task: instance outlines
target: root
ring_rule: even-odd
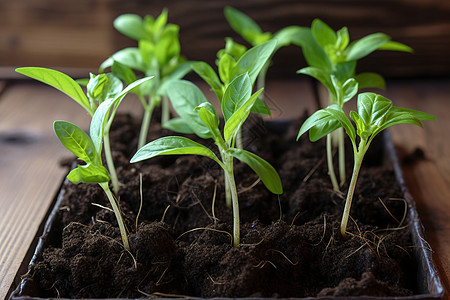
[[[218,183],[217,179],[214,180],[215,183],[213,195],[212,204],[212,215],[214,222],[214,226],[217,225],[217,220],[218,220],[215,215],[215,202],[217,193],[217,189]]]
[[[230,243],[232,246],[233,242],[233,236],[229,232],[215,229],[211,228],[196,228],[189,230],[183,233],[175,239],[177,240],[181,238],[183,236],[189,233],[200,230],[207,230],[222,233],[224,233],[230,236]]]
[[[323,156],[322,159],[309,171],[302,181],[304,183],[306,183],[309,179],[316,171],[324,161],[325,159]]]
[[[324,215],[323,233],[321,239],[318,243],[314,244],[310,245],[314,247],[315,247],[322,243],[323,239],[324,240],[326,232],[326,216]]]
[[[294,263],[282,252],[278,250],[274,249],[270,249],[266,251],[266,253],[269,252],[275,252],[281,254],[292,266],[296,266],[299,262]]]
[[[90,203],[94,206],[96,206],[102,209],[109,210],[107,211],[113,212],[113,211],[112,209],[96,203]]]
[[[164,284],[160,282],[162,282],[162,279],[166,273],[169,268],[169,266],[167,266],[158,280],[155,284],[155,286],[160,286],[162,284]]]
[[[261,269],[268,263],[274,267],[276,269],[277,269],[276,265],[272,262],[267,260],[262,260],[261,262],[256,265],[252,266],[255,268]]]
[[[224,282],[216,282],[209,273],[206,273],[208,277],[214,285],[223,285],[226,283]]]
[[[244,188],[240,191],[239,190],[238,195],[242,193],[246,192],[250,190],[255,186],[262,180],[258,177],[258,179],[252,184],[248,187]]]
[[[163,223],[166,215],[167,213],[167,212],[171,206],[172,205],[168,205],[165,210],[161,219],[161,223]]]
[[[398,226],[400,227],[403,223],[406,218],[407,213],[407,209],[408,205],[406,200],[402,198],[389,198],[390,201],[402,201],[404,204],[404,213],[402,218]]]

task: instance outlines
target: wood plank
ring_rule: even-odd
[[[447,293],[447,298],[450,290],[450,222],[450,141],[449,137],[450,121],[448,117],[450,113],[450,106],[447,101],[450,94],[450,79],[394,82],[388,85],[386,96],[394,101],[395,105],[424,111],[435,115],[439,120],[424,122],[424,128],[410,125],[399,125],[391,128],[392,136],[400,157],[406,182],[417,205],[417,209],[425,229],[426,238],[434,251],[433,256]]]
[[[395,0],[381,2],[376,0],[358,1],[347,0],[337,2],[333,0],[300,1],[290,0],[252,0],[236,2],[227,0],[211,1],[196,0],[184,1],[171,0],[163,1],[149,1],[81,0],[74,2],[47,0],[36,1],[14,0],[16,1],[0,1],[0,66],[12,66],[35,65],[53,67],[83,67],[94,69],[105,59],[115,51],[136,43],[120,34],[112,26],[113,19],[122,13],[130,13],[158,15],[165,6],[169,9],[169,22],[181,25],[180,35],[183,55],[193,60],[204,60],[213,65],[218,50],[224,46],[224,38],[228,36],[237,37],[226,22],[223,13],[224,6],[232,5],[246,13],[258,22],[264,31],[274,32],[288,25],[309,26],[314,18],[321,18],[336,30],[344,26],[348,27],[352,38],[358,38],[376,32],[383,32],[391,35],[393,39],[406,43],[416,50],[414,55],[382,51],[362,61],[360,71],[368,70],[381,73],[387,76],[450,75],[450,5],[448,1],[436,0],[417,0],[413,1]],[[270,72],[281,76],[294,75],[296,70],[305,65],[299,49],[295,47],[282,48],[274,58],[274,67]]]

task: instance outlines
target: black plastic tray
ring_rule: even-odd
[[[442,299],[444,295],[444,289],[437,271],[433,263],[432,257],[432,253],[424,237],[424,229],[416,210],[416,206],[405,184],[399,161],[389,132],[385,131],[382,137],[387,158],[392,162],[397,180],[401,186],[404,197],[408,205],[408,213],[410,217],[409,227],[412,237],[414,248],[414,256],[417,268],[416,288],[418,294],[407,297],[375,297],[371,296],[355,297],[323,297],[319,299]],[[20,283],[10,296],[10,300],[18,300],[43,299],[32,295],[37,295],[38,291],[28,279],[33,273],[34,267],[38,259],[42,254],[47,239],[51,233],[52,228],[64,194],[63,188],[56,198],[55,204],[45,224],[42,235],[39,239],[36,249],[33,256],[30,261],[27,274],[24,275]],[[283,124],[277,124],[274,128],[269,129],[276,132],[279,125],[283,126]],[[309,297],[307,298],[289,298],[292,299],[318,299]],[[181,299],[200,299],[191,297]],[[227,299],[225,298],[214,298],[217,299]],[[257,299],[255,298],[244,298],[247,299]],[[269,299],[267,298],[258,298],[261,299]]]

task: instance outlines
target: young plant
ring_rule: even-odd
[[[105,126],[102,134],[105,145],[105,155],[114,193],[118,193],[120,187],[119,182],[112,157],[109,135],[110,128],[119,104],[124,96],[132,90],[137,88],[143,83],[152,78],[149,77],[133,82],[124,89],[121,81],[111,74],[100,74],[98,75],[90,74],[90,78],[87,84],[87,98],[86,96],[78,83],[69,76],[58,71],[50,69],[37,67],[26,67],[16,69],[17,72],[42,82],[55,88],[66,94],[78,103],[93,117],[99,106],[108,100],[110,100],[117,105],[114,106],[112,113],[109,117]]]
[[[146,143],[151,119],[154,108],[162,105],[162,113],[161,124],[166,123],[170,117],[169,105],[165,90],[165,83],[170,80],[179,79],[185,76],[191,69],[190,63],[186,61],[180,54],[180,44],[178,36],[179,26],[172,24],[167,24],[168,11],[165,9],[156,19],[149,15],[145,16],[142,20],[140,16],[132,14],[124,14],[115,19],[114,26],[121,33],[133,39],[138,41],[138,47],[125,48],[114,54],[101,65],[99,71],[103,72],[106,68],[111,67],[112,72],[118,77],[128,84],[136,80],[137,76],[133,70],[141,72],[146,76],[155,76],[154,80],[133,91],[139,98],[144,109],[144,113],[139,137],[138,148],[142,147]]]
[[[300,128],[297,140],[305,133],[309,130],[309,137],[311,141],[316,141],[339,128],[343,128],[350,139],[352,144],[354,156],[354,163],[352,176],[348,190],[343,214],[341,224],[341,236],[346,237],[346,230],[353,196],[358,176],[364,156],[374,138],[383,130],[393,125],[405,123],[417,125],[423,127],[420,121],[427,120],[433,120],[437,118],[427,113],[414,110],[392,106],[392,101],[382,96],[372,93],[363,93],[358,95],[357,104],[358,112],[350,111],[350,117],[356,125],[356,131],[350,120],[339,105],[333,104],[324,109],[318,110],[306,120]],[[359,136],[359,143],[356,142]]]
[[[411,48],[403,44],[392,41],[388,35],[381,33],[375,33],[364,37],[351,43],[348,30],[345,26],[336,32],[321,20],[316,19],[312,22],[311,29],[301,30],[301,34],[296,37],[294,43],[302,47],[304,56],[309,66],[298,70],[297,73],[306,74],[316,79],[324,85],[328,91],[329,97],[329,105],[336,104],[342,108],[346,102],[350,100],[361,88],[379,88],[384,89],[385,82],[382,76],[376,73],[369,72],[358,74],[355,72],[357,61],[362,58],[377,50],[391,50],[408,52],[412,52]],[[339,186],[344,184],[346,179],[345,164],[344,133],[340,128],[337,133],[337,143],[339,151],[339,185],[334,171],[332,153],[332,136],[327,137],[327,157],[329,173],[333,186],[334,190],[339,191]]]
[[[240,235],[239,204],[233,168],[233,158],[237,158],[251,167],[261,179],[267,188],[273,193],[282,194],[282,185],[279,175],[269,163],[256,155],[243,149],[235,148],[235,142],[238,131],[247,118],[257,98],[263,90],[260,90],[252,95],[252,85],[250,75],[246,73],[236,77],[226,88],[221,101],[221,107],[225,122],[222,135],[219,128],[219,118],[214,108],[206,99],[200,90],[193,83],[186,81],[176,81],[171,83],[169,89],[169,96],[183,123],[188,124],[192,132],[204,139],[212,138],[219,150],[220,159],[207,147],[184,137],[176,136],[164,137],[151,142],[138,150],[131,160],[132,163],[151,158],[160,155],[178,155],[192,154],[206,156],[217,162],[224,171],[226,192],[227,197],[231,198],[233,210],[233,244],[237,247],[240,243]]]
[[[224,10],[225,17],[232,28],[238,34],[252,46],[256,46],[266,42],[272,39],[276,39],[277,43],[276,47],[271,56],[280,48],[292,44],[303,29],[297,26],[289,26],[282,29],[273,34],[269,32],[263,32],[259,25],[251,18],[242,12],[228,5]],[[271,58],[269,58],[263,66],[258,77],[256,90],[258,90],[264,87],[265,85],[266,74],[271,62]]]
[[[245,51],[240,45],[228,39],[225,49],[218,51],[218,76],[211,66],[204,62],[197,62],[193,63],[193,69],[211,88],[215,93],[220,103],[222,104],[224,93],[232,81],[238,76],[247,73],[250,79],[251,87],[253,86],[262,69],[273,53],[276,47],[277,41],[271,40]],[[270,115],[270,111],[263,101],[257,98],[252,108],[252,112]],[[241,134],[239,130],[237,137],[237,148],[243,148]],[[165,128],[176,130],[173,124],[167,124]],[[179,119],[174,121],[178,127],[180,124]]]

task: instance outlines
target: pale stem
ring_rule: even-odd
[[[227,173],[224,169],[224,173],[225,189],[225,194],[226,206],[229,208],[233,207],[232,206],[232,199],[230,187],[229,180],[227,174]]]
[[[146,144],[149,129],[153,111],[155,107],[155,99],[150,98],[149,101],[149,105],[145,106],[144,109],[144,115],[142,121],[140,133],[139,135],[138,148],[139,149]]]
[[[162,106],[161,124],[163,124],[170,120],[170,108],[168,96],[164,95],[162,101]]]
[[[231,194],[233,211],[233,243],[234,247],[239,246],[240,242],[240,225],[239,206],[237,190],[234,178],[233,169],[233,157],[228,157],[224,160],[227,170],[225,173],[226,180],[226,184],[228,183]]]
[[[345,183],[346,179],[345,158],[345,149],[344,134],[344,130],[342,127],[338,129],[338,136],[337,134],[338,142],[338,148],[339,162],[339,166],[340,186],[341,186]]]
[[[353,171],[350,183],[347,194],[344,210],[341,223],[341,235],[345,238],[347,237],[346,232],[347,225],[350,212],[351,206],[352,201],[356,185],[358,176],[362,162],[364,154],[365,153],[358,153],[360,154],[355,154],[355,159]]]
[[[236,138],[236,148],[241,149],[243,149],[242,132],[242,129],[241,127],[237,133]]]
[[[128,241],[127,235],[124,223],[121,215],[120,210],[112,193],[109,188],[108,182],[102,182],[104,183],[99,183],[99,184],[103,189],[111,205],[118,223],[122,240],[124,247],[129,251],[130,251],[130,247]]]
[[[266,77],[267,72],[270,64],[271,63],[270,59],[269,59],[262,68],[257,78],[257,83],[256,89],[257,91],[265,87]],[[265,92],[263,91],[260,96],[260,98],[263,102],[264,100],[264,96]]]
[[[338,192],[339,191],[339,186],[336,177],[333,164],[332,144],[332,140],[331,133],[327,135],[326,145],[327,159],[328,169],[328,173],[330,177],[333,187],[334,190]]]
[[[114,193],[118,194],[120,187],[120,186],[113,159],[111,149],[109,135],[109,131],[107,131],[103,134],[104,146],[104,150],[106,161],[108,167],[108,171],[109,171],[112,184]]]

